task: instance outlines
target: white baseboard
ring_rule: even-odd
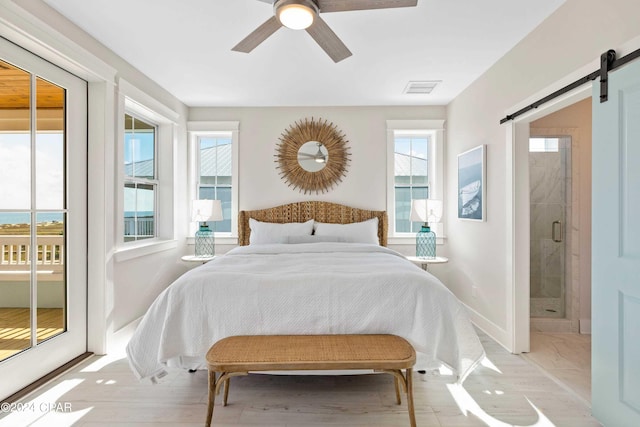
[[[586,334],[590,335],[591,333],[591,319],[580,319],[579,322],[579,328],[580,334]]]
[[[462,302],[470,316],[472,323],[493,339],[499,344],[504,347],[507,351],[512,352],[513,343],[508,332],[467,305]]]
[[[110,353],[113,351],[117,351],[125,348],[131,337],[135,331],[143,316],[141,316],[113,333],[108,341],[108,348],[107,352]]]

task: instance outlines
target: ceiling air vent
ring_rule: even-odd
[[[410,81],[405,88],[404,91],[405,94],[430,94],[433,90],[441,81]]]

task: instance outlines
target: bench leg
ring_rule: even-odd
[[[416,422],[414,409],[413,392],[412,369],[407,367],[406,372],[407,398],[407,403],[410,421],[410,427],[416,427]]]
[[[404,391],[407,395],[407,404],[411,427],[416,427],[413,397],[413,392],[412,369],[408,368],[403,376],[402,370],[376,370],[376,372],[382,372],[390,374],[394,376],[395,381],[394,381],[396,393],[396,399],[398,404],[401,404],[400,395],[400,386],[402,386]]]
[[[215,371],[209,370],[208,383],[208,405],[206,422],[205,427],[210,427],[212,419],[214,407],[215,399],[216,377]]]
[[[230,383],[230,378],[227,378],[224,383],[225,390],[224,395],[223,402],[223,406],[227,406],[227,402],[228,398]]]
[[[406,394],[407,391],[407,385],[405,377],[402,373],[402,370],[392,369],[394,370],[382,369],[378,369],[373,372],[380,372],[389,374],[394,377],[394,383],[396,395],[396,401],[399,406],[401,403],[401,399],[400,388],[401,386]]]

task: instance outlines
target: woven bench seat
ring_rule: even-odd
[[[300,370],[371,370],[392,374],[395,378],[396,402],[401,404],[400,387],[405,391],[411,427],[416,425],[413,403],[412,380],[412,369],[416,359],[415,349],[404,339],[394,335],[280,335],[234,336],[223,339],[214,344],[207,353],[206,357],[209,373],[209,390],[206,426],[210,427],[213,414],[215,396],[224,385],[223,406],[227,404],[231,376],[246,375],[250,372]]]

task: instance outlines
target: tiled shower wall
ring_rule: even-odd
[[[570,226],[567,222],[571,215],[571,139],[563,136],[560,140],[558,152],[529,152],[530,183],[531,255],[530,295],[531,299],[531,317],[565,318],[567,292],[566,285],[567,260],[566,249],[570,247]],[[561,237],[563,242],[554,242],[552,232],[554,220],[562,223],[562,233],[557,233],[556,237]]]

